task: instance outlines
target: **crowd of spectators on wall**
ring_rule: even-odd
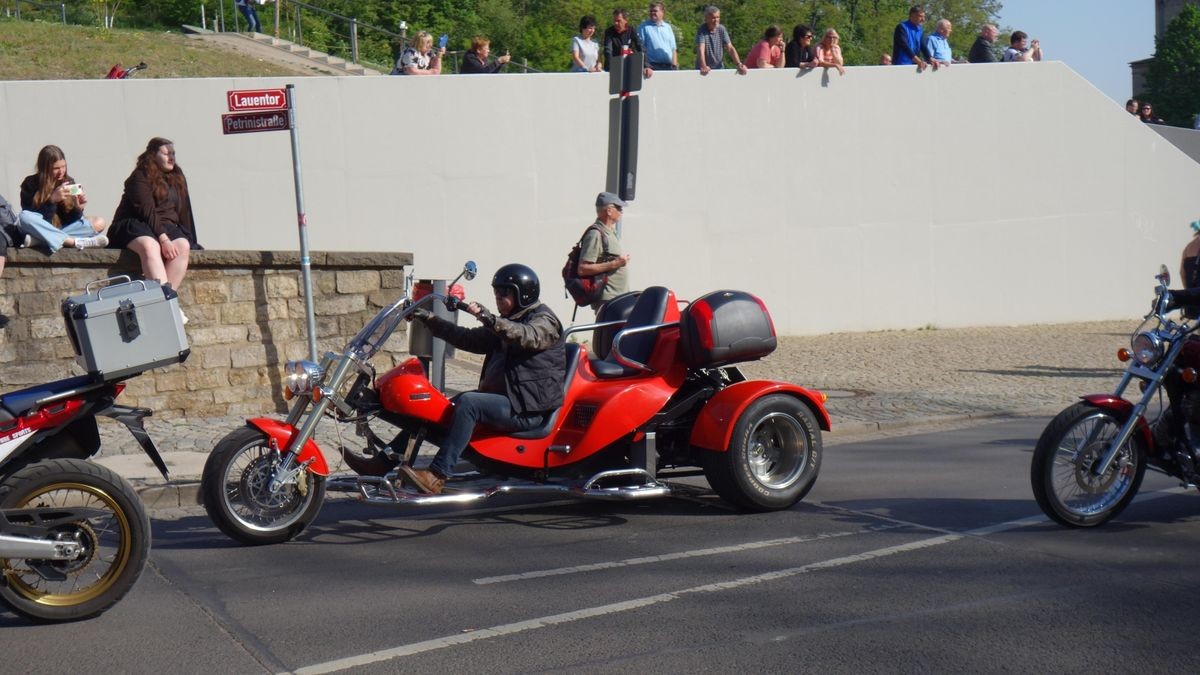
[[[714,4],[702,8],[703,22],[697,26],[693,44],[695,53],[694,68],[704,76],[713,70],[732,68],[744,75],[751,69],[779,68],[832,69],[845,74],[845,61],[837,28],[828,26],[817,40],[814,28],[801,23],[793,26],[790,42],[779,25],[768,26],[742,59],[728,28],[721,22],[721,9]],[[636,53],[644,56],[644,76],[650,78],[656,70],[680,70],[679,42],[684,32],[666,20],[666,5],[660,1],[648,5],[647,18],[635,27],[626,8],[616,8],[597,42],[600,26],[595,16],[583,16],[569,46],[569,71],[582,73],[608,71],[614,58]],[[946,18],[937,19],[931,32],[925,31],[926,13],[923,5],[910,6],[907,19],[895,25],[891,52],[880,55],[879,65],[915,66],[920,73],[931,66],[934,71],[958,63],[981,63],[1042,61],[1043,54],[1040,42],[1021,31],[1012,32],[1009,46],[1001,51],[995,45],[1001,31],[993,24],[983,25],[965,58],[954,55],[950,40],[954,25]],[[399,54],[391,75],[434,75],[444,73],[445,43],[435,46],[431,34],[420,30]],[[460,73],[494,73],[504,71],[511,58],[507,51],[499,58],[490,57],[490,39],[477,35],[463,56]]]

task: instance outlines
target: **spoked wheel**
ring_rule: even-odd
[[[822,452],[821,432],[812,411],[804,403],[792,396],[774,393],[751,404],[737,421],[728,452],[711,452],[706,455],[705,474],[711,486],[723,499],[744,509],[763,511],[789,508],[805,496],[815,483],[820,467]]]
[[[1060,524],[1072,527],[1091,527],[1101,525],[1119,514],[1134,498],[1144,476],[1148,454],[1138,430],[1121,446],[1108,470],[1098,475],[1094,470],[1125,422],[1110,412],[1086,403],[1079,403],[1063,411],[1052,420],[1040,437],[1034,454],[1031,469],[1031,485],[1038,504],[1046,515]]]
[[[0,485],[0,509],[55,508],[88,509],[90,516],[58,526],[52,535],[57,539],[79,544],[79,555],[69,560],[0,559],[0,598],[20,614],[42,621],[70,621],[92,617],[110,608],[130,590],[140,575],[148,556],[151,535],[149,521],[140,500],[130,485],[107,468],[83,460],[60,459],[41,461],[21,469]]]
[[[229,434],[219,442],[207,460],[202,477],[201,491],[205,508],[209,516],[222,532],[240,542],[253,545],[280,543],[292,539],[309,524],[320,510],[325,490],[324,478],[303,470],[294,481],[283,484],[274,493],[270,489],[271,476],[279,460],[279,454],[269,446],[268,435],[255,428],[245,427]]]

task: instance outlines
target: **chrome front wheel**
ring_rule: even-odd
[[[237,541],[251,545],[278,543],[289,540],[303,530],[319,512],[324,495],[324,477],[301,471],[295,479],[272,490],[270,484],[275,469],[280,459],[279,453],[270,446],[268,435],[256,428],[246,427],[232,432],[219,442],[207,460],[202,478],[201,491],[206,511],[221,531]]]
[[[1138,429],[1133,434],[1119,449],[1107,471],[1097,474],[1096,469],[1125,422],[1114,413],[1087,403],[1079,403],[1063,411],[1050,422],[1038,441],[1031,467],[1031,485],[1036,499],[1043,512],[1058,523],[1072,527],[1091,527],[1101,525],[1119,514],[1135,497],[1146,470],[1147,449]]]

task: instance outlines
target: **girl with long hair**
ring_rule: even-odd
[[[156,136],[150,140],[145,150],[137,159],[135,168],[124,184],[124,192],[113,219],[109,234],[110,248],[128,248],[136,253],[141,260],[144,277],[166,283],[178,290],[186,273],[190,250],[202,248],[197,242],[188,186],[183,170],[175,161],[175,150],[173,141]]]
[[[56,145],[47,145],[40,150],[35,164],[35,173],[25,178],[20,187],[20,200],[22,211],[19,217],[19,226],[22,231],[47,246],[52,254],[65,246],[81,249],[107,246],[108,240],[102,233],[106,224],[102,218],[84,216],[83,208],[87,201],[86,193],[67,172],[67,162],[63,151]]]

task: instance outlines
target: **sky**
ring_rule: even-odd
[[[1111,98],[1123,105],[1131,95],[1131,80],[1129,62],[1153,56],[1155,23],[1154,0],[1003,0],[999,27],[1025,31],[1032,38],[1039,39],[1047,60],[1061,60]]]

